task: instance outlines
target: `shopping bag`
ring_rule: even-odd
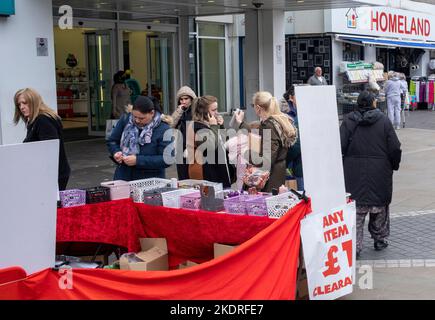
[[[109,138],[113,129],[116,125],[119,120],[117,119],[108,119],[110,120],[106,120],[106,129],[105,133],[106,141]]]

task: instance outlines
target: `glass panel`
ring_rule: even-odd
[[[111,58],[111,49],[110,34],[87,34],[88,56],[89,73],[90,115],[90,131],[97,132],[105,132],[106,119],[110,119],[111,113],[111,87],[112,81]]]
[[[199,39],[200,49],[200,81],[201,95],[211,95],[217,97],[218,101],[218,109],[220,113],[226,111],[226,84],[225,61],[225,40],[215,39]]]
[[[148,36],[148,49],[149,53],[148,58],[148,64],[149,68],[146,92],[147,95],[151,95],[158,98],[162,107],[162,111],[167,114],[172,112],[175,106],[175,102],[172,96],[173,86],[172,82],[173,76],[173,71],[172,56],[173,52],[172,45],[172,35],[161,33],[162,34]]]
[[[198,26],[199,36],[221,37],[225,37],[225,25],[221,24],[209,23],[198,23]]]

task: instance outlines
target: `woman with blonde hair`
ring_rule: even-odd
[[[264,91],[259,91],[253,97],[253,107],[261,122],[259,132],[262,139],[260,154],[263,160],[262,167],[270,171],[270,176],[268,181],[262,190],[263,191],[269,192],[273,189],[277,189],[285,183],[286,173],[286,158],[289,147],[296,143],[297,135],[297,131],[293,125],[289,116],[281,112],[279,101],[268,92]],[[271,136],[270,152],[264,152],[263,148],[264,144],[265,130],[270,130]],[[236,121],[240,124],[240,128],[244,128],[250,130],[245,122],[243,122],[244,116],[244,112],[239,112],[236,116]]]
[[[23,142],[31,142],[55,139],[59,139],[59,159],[58,180],[59,190],[65,190],[70,176],[70,167],[67,160],[64,145],[61,119],[56,112],[47,106],[43,101],[39,93],[33,89],[29,88],[18,90],[14,96],[15,112],[13,120],[16,126],[21,119],[26,124],[27,130],[27,135]]]

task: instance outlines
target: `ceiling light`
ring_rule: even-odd
[[[246,4],[241,4],[242,7],[246,7],[248,5]]]
[[[298,0],[297,3],[303,3],[305,1],[303,0]]]
[[[214,3],[216,1],[212,0],[208,0],[208,3]]]

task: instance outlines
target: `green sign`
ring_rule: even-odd
[[[15,0],[0,0],[0,16],[6,16],[15,15]]]

